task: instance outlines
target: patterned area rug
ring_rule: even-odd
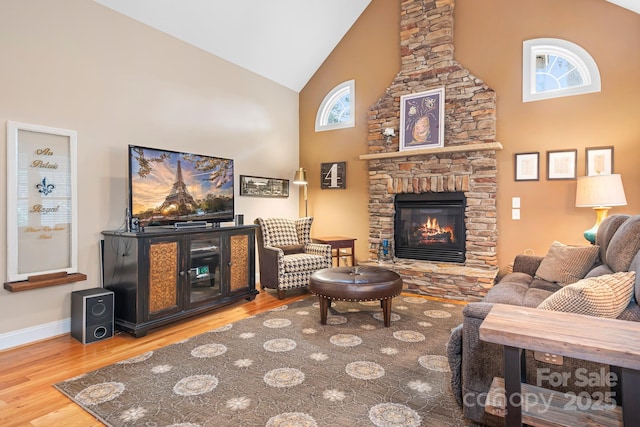
[[[321,325],[317,298],[311,297],[180,342],[56,384],[56,388],[109,426],[235,426],[358,426],[396,427],[429,426],[465,426],[463,417],[450,392],[450,375],[446,356],[446,343],[451,330],[462,321],[462,306],[433,301],[417,296],[402,295],[393,300],[391,328],[384,328],[380,302],[355,303],[339,302],[330,309],[327,326]]]

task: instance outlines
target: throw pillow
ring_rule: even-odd
[[[564,286],[575,282],[583,278],[592,267],[598,256],[599,247],[595,245],[589,246],[568,246],[556,241],[551,246],[547,254],[536,271],[535,277]]]
[[[617,318],[631,302],[635,280],[635,271],[611,274],[583,279],[577,282],[562,288],[543,301],[537,308],[541,309],[568,312],[608,318]]]

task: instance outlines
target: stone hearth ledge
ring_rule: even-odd
[[[476,268],[460,264],[440,263],[419,260],[397,259],[396,262],[361,261],[358,265],[369,265],[387,268],[400,274],[403,280],[404,291],[430,296],[469,302],[481,300],[494,283],[499,270],[495,268]]]
[[[437,148],[429,148],[408,150],[404,151],[382,152],[360,155],[358,159],[365,160],[370,160],[413,156],[434,154],[443,153],[481,151],[494,150],[498,151],[503,149],[501,142],[489,142],[487,143],[467,144]]]

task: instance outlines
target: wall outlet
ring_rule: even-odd
[[[563,363],[563,356],[561,355],[557,355],[545,352],[534,351],[534,358],[539,361],[555,365],[562,365]]]

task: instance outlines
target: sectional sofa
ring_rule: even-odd
[[[468,304],[463,311],[463,323],[453,330],[447,347],[449,363],[452,373],[452,390],[466,417],[475,422],[491,426],[504,425],[504,420],[485,412],[484,403],[487,392],[494,377],[504,377],[503,346],[481,341],[479,337],[479,327],[494,304],[507,304],[537,308],[541,310],[556,310],[640,322],[640,308],[637,297],[640,297],[640,216],[612,215],[605,219],[598,230],[595,245],[581,247],[567,246],[555,241],[545,257],[525,255],[517,256],[513,264],[513,271],[505,275],[487,294],[482,301]],[[574,375],[580,372],[585,374],[608,375],[610,367],[570,358],[555,358],[551,355],[536,355],[530,351],[526,351],[527,382],[535,385],[541,368],[548,376],[556,373]],[[599,381],[583,386],[584,381],[570,381],[553,388],[560,391],[587,392],[611,392],[611,388]],[[615,376],[616,367],[611,368]]]

